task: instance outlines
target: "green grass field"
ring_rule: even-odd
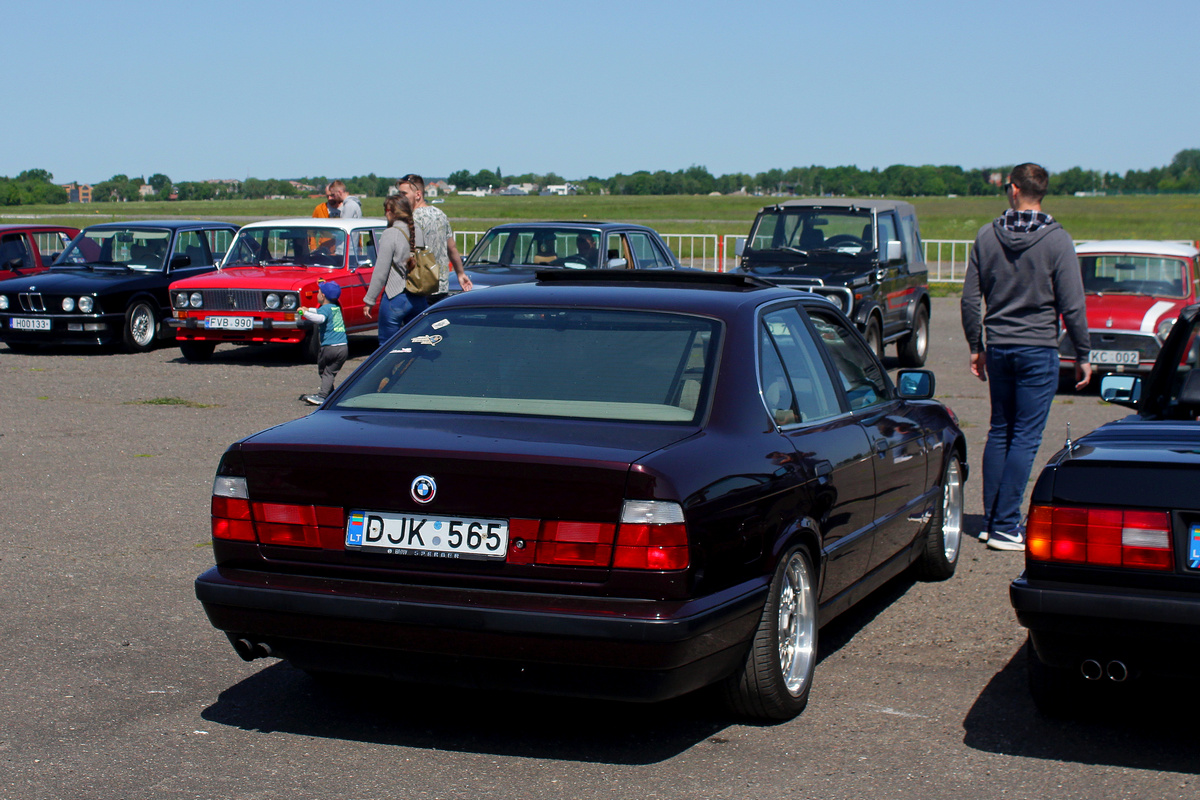
[[[440,207],[451,217],[456,230],[482,230],[505,221],[542,219],[553,220],[589,219],[644,223],[664,233],[723,234],[747,232],[758,208],[784,198],[722,196],[600,196],[534,197],[448,197]],[[1076,239],[1131,238],[1200,240],[1200,195],[1088,197],[1047,197],[1043,208],[1057,218]],[[0,222],[42,220],[82,227],[102,221],[198,217],[243,223],[263,218],[310,215],[317,199],[289,200],[103,203],[0,208]],[[1005,208],[1002,198],[940,198],[913,198],[925,239],[972,239],[979,228]],[[382,216],[382,198],[368,198],[363,203],[365,215]]]

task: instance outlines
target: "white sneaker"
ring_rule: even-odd
[[[1020,529],[1009,533],[993,532],[987,540],[987,545],[990,549],[1006,551],[1024,551],[1026,548],[1023,533]]]

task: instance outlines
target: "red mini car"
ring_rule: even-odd
[[[49,225],[0,224],[0,280],[31,275],[45,270],[80,231],[73,227]]]
[[[1090,361],[1097,372],[1149,372],[1180,311],[1197,300],[1198,249],[1190,244],[1162,241],[1119,240],[1087,242],[1076,247],[1083,274],[1091,346]],[[1073,370],[1074,360],[1069,340],[1060,341],[1060,365],[1064,371]]]
[[[176,330],[176,339],[185,358],[196,361],[209,359],[217,343],[291,343],[300,344],[307,360],[315,361],[320,346],[313,327],[297,319],[299,307],[315,305],[319,282],[335,282],[342,287],[340,302],[348,334],[374,331],[378,322],[365,316],[362,300],[371,281],[378,237],[387,224],[382,218],[334,219],[296,218],[258,222],[242,227],[216,272],[176,282],[169,287],[174,317],[166,321]]]

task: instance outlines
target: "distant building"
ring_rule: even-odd
[[[453,193],[456,187],[441,179],[428,182],[425,187],[425,195],[428,197],[435,197],[441,194],[446,194]]]
[[[458,196],[485,197],[491,194],[491,188],[489,187],[486,189],[460,190],[457,193]]]
[[[75,183],[70,183],[61,185],[68,195],[68,202],[75,203],[90,203],[92,200],[92,189],[91,185],[82,185]]]
[[[562,196],[575,195],[577,192],[577,187],[572,184],[564,184],[560,185],[548,185],[539,193],[544,196],[553,195]]]
[[[138,187],[139,195],[143,198],[145,198],[155,194],[155,191],[152,185],[147,184],[143,184]]]

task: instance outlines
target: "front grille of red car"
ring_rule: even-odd
[[[263,292],[259,290],[233,289],[207,289],[202,291],[203,301],[202,309],[211,310],[264,311]]]
[[[1089,334],[1091,350],[1137,351],[1141,362],[1154,362],[1160,350],[1160,344],[1153,334],[1148,333],[1144,334],[1129,332],[1118,332],[1092,329]],[[1074,349],[1069,337],[1064,336],[1060,341],[1059,354],[1068,358],[1074,358]]]

